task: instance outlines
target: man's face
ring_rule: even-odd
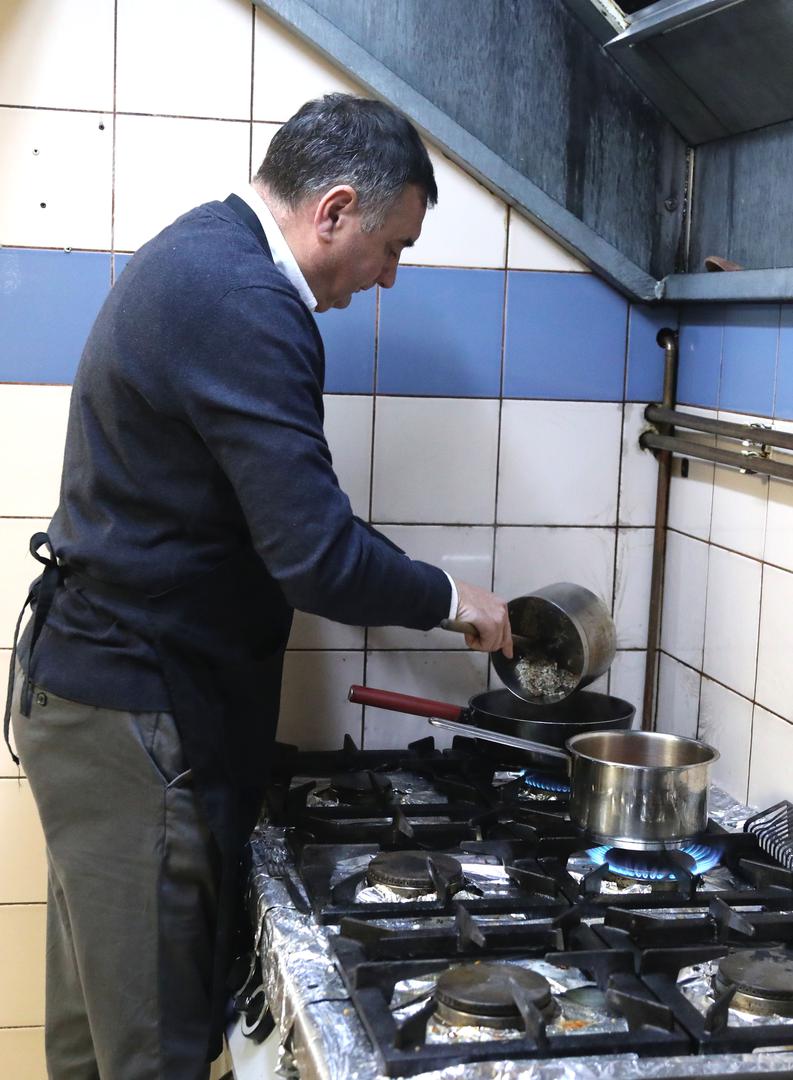
[[[361,230],[361,214],[357,207],[357,200],[338,211],[332,227],[332,240],[327,246],[325,263],[321,277],[314,292],[318,302],[317,311],[321,312],[333,307],[344,308],[348,306],[354,293],[367,290],[378,284],[384,288],[390,288],[395,283],[399,259],[404,249],[413,245],[419,237],[426,210],[424,196],[416,185],[408,185],[393,204],[382,226],[370,232]]]

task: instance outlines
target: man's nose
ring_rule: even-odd
[[[391,288],[395,283],[397,275],[398,265],[399,264],[395,263],[394,264],[385,268],[378,279],[378,285],[383,288]]]

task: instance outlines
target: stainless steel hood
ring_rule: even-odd
[[[793,3],[789,0],[658,0],[650,5],[617,0],[590,0],[605,27],[618,28],[618,32],[602,41],[608,51],[692,146],[776,124],[793,119]]]

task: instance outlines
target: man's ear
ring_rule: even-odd
[[[340,229],[344,228],[351,215],[357,211],[358,205],[358,198],[355,189],[348,185],[338,185],[327,192],[321,197],[316,207],[314,217],[314,225],[317,233],[321,240],[331,241]]]

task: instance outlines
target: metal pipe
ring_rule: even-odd
[[[641,727],[647,731],[654,730],[654,719],[655,688],[666,543],[666,532],[671,474],[672,454],[669,448],[661,448],[658,454],[658,471],[651,580],[643,705]],[[678,357],[678,337],[676,332],[669,328],[664,328],[657,334],[657,342],[664,350],[663,407],[672,411],[675,403]],[[670,437],[673,430],[670,424],[661,424],[659,429],[665,437]]]
[[[785,480],[793,481],[793,464],[768,459],[761,456],[755,457],[750,451],[737,452],[692,442],[675,436],[668,436],[646,432],[640,438],[640,445],[645,448],[678,454],[687,457],[693,457],[735,467],[749,473],[757,473]]]
[[[755,426],[694,415],[651,403],[645,410],[645,418],[649,421],[660,425],[672,425],[676,427],[709,433],[719,436],[749,441],[782,448],[793,451],[793,433],[782,432],[769,427]]]

